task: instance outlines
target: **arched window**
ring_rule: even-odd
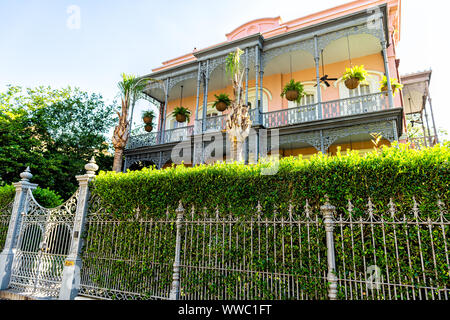
[[[263,89],[263,93],[262,112],[267,113],[268,109],[269,101],[272,100],[272,95],[268,89],[264,88]],[[252,88],[248,88],[248,101],[251,105],[251,109],[255,108],[257,104],[256,91],[254,87]],[[243,98],[244,103],[245,101],[245,89],[244,87]],[[258,99],[260,96],[260,92],[258,89]]]

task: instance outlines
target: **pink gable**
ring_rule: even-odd
[[[279,16],[274,18],[264,18],[251,21],[244,24],[234,30],[230,33],[226,34],[228,41],[232,41],[241,38],[257,33],[262,33],[269,30],[279,27],[281,20]]]

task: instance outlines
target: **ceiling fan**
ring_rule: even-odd
[[[321,50],[322,66],[322,72],[323,76],[320,78],[320,82],[322,82],[328,87],[330,87],[331,86],[329,82],[327,81],[335,81],[339,79],[337,78],[329,78],[328,79],[329,75],[325,74],[324,67],[323,50]],[[317,87],[317,84],[314,86]]]

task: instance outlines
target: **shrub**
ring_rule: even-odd
[[[327,193],[332,203],[341,210],[345,208],[349,199],[356,205],[364,206],[370,196],[375,205],[380,204],[386,205],[391,197],[400,204],[404,201],[410,202],[414,195],[419,202],[436,202],[439,195],[444,202],[448,203],[450,175],[449,168],[450,150],[445,146],[438,146],[420,151],[408,149],[404,144],[397,148],[383,148],[363,156],[354,151],[343,157],[339,152],[334,158],[319,154],[308,160],[290,157],[280,160],[278,173],[274,175],[261,175],[261,170],[269,165],[262,163],[251,165],[218,163],[213,165],[203,165],[192,168],[181,166],[160,170],[145,168],[140,171],[131,171],[127,173],[102,172],[96,177],[92,192],[97,194],[114,209],[117,215],[125,217],[139,207],[142,211],[156,216],[163,215],[168,206],[175,209],[181,199],[186,209],[192,205],[199,207],[218,208],[226,211],[230,206],[235,214],[251,214],[259,201],[264,209],[270,211],[275,207],[287,209],[290,200],[295,204],[304,203],[307,198],[311,205],[318,205]]]
[[[33,191],[33,195],[38,203],[43,206],[47,208],[53,208],[58,206],[62,204],[63,202],[60,196],[55,192],[47,188],[43,189],[38,187]],[[2,208],[14,200],[15,194],[15,187],[12,185],[7,185],[0,187],[0,208]]]

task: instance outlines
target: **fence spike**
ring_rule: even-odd
[[[349,198],[347,205],[347,209],[349,213],[350,217],[353,213],[353,210],[354,206]]]
[[[304,211],[307,218],[310,218],[311,214],[310,210],[310,206],[308,200],[309,199],[306,199],[306,203],[304,207]]]
[[[394,219],[396,211],[395,205],[393,201],[393,200],[392,196],[390,199],[389,206],[389,210],[391,217],[392,218]]]
[[[372,218],[374,214],[374,206],[371,200],[371,197],[369,197],[367,206],[368,208],[367,213],[368,211],[369,217],[371,217]]]
[[[293,220],[293,207],[291,199],[289,202],[289,221],[292,222]]]
[[[419,209],[418,204],[415,198],[415,196],[413,196],[413,209],[412,207],[413,213],[415,218],[418,219],[419,217]]]

